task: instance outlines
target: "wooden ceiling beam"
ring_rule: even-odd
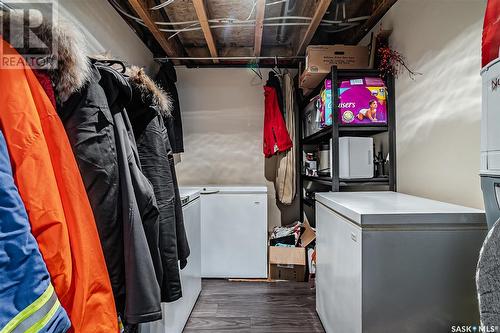
[[[264,25],[265,8],[266,0],[257,0],[256,7],[256,18],[255,29],[254,52],[254,56],[258,57],[261,53],[262,45],[262,40]]]
[[[352,34],[346,38],[346,44],[358,44],[363,38],[382,18],[388,11],[398,0],[383,0],[373,12],[370,17],[362,26],[358,28],[354,28]]]
[[[308,46],[320,24],[332,1],[333,0],[320,0],[315,12],[312,18],[312,20],[306,31],[306,32],[299,45],[296,55],[298,56],[303,55],[307,46]]]
[[[193,0],[193,4],[201,27],[209,50],[212,57],[218,57],[218,54],[215,42],[209,25],[207,13],[205,5],[203,0]],[[216,58],[212,61],[215,63],[220,63]]]
[[[169,40],[163,32],[157,27],[153,18],[149,13],[149,9],[142,0],[128,0],[129,4],[144,22],[146,26],[168,56],[178,56],[183,54],[181,46],[174,40]]]

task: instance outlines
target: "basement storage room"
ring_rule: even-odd
[[[500,65],[500,0],[0,0],[0,333],[233,333],[500,333]]]

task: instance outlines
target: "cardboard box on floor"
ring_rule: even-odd
[[[322,82],[330,71],[332,66],[335,65],[340,69],[364,69],[369,68],[369,48],[364,46],[355,46],[336,44],[338,45],[312,45],[307,47],[306,52],[306,64],[305,69],[300,78],[299,83],[299,88],[313,89]]]
[[[301,282],[305,281],[305,277],[307,261],[306,256],[306,248],[316,237],[316,233],[311,227],[306,219],[303,226],[305,229],[300,238],[302,247],[283,247],[269,246],[269,275],[272,280],[287,280]]]
[[[305,280],[306,263],[306,255],[305,248],[299,247],[283,247],[269,246],[269,275],[272,280],[288,280],[302,282]]]

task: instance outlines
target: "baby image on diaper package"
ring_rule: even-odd
[[[380,78],[364,77],[366,78],[354,79],[341,82],[339,90],[339,119],[341,124],[364,125],[383,125],[387,124],[387,89],[382,79]]]

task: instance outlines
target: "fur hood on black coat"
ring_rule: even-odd
[[[137,107],[146,107],[155,109],[160,114],[163,116],[170,116],[172,110],[173,104],[172,98],[147,75],[146,74],[143,69],[136,66],[133,66],[127,69],[126,75],[128,75],[128,80],[132,88],[133,94],[132,103]]]
[[[58,97],[61,101],[66,101],[70,95],[82,88],[89,79],[91,70],[84,36],[73,26],[68,23],[62,22],[53,25],[46,22],[36,29],[36,35],[44,44],[49,45],[52,41],[56,52],[50,54],[42,55],[38,58],[43,58],[46,65],[42,68],[48,73],[53,83],[55,92]],[[27,21],[17,15],[15,16],[5,12],[0,12],[0,20],[2,24],[0,31],[3,39],[13,45],[29,45],[25,40],[21,41],[24,37],[19,34],[13,34],[11,30],[11,26],[22,25],[26,28],[29,26]],[[32,49],[20,47],[16,47],[17,51],[22,55],[28,56],[35,51]],[[40,50],[36,50],[38,55]]]

